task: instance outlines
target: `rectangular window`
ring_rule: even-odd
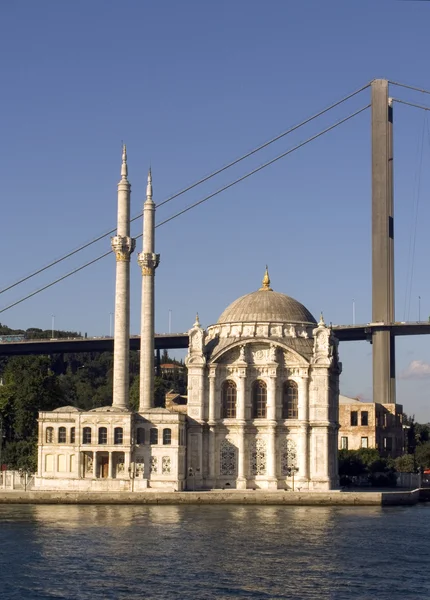
[[[368,426],[368,411],[362,411],[361,414],[361,426]]]
[[[152,445],[158,444],[158,429],[154,428],[151,428],[150,431],[150,444],[154,444]]]
[[[136,442],[138,445],[146,443],[145,442],[145,429],[141,427],[137,428]]]
[[[392,439],[391,437],[384,437],[384,450],[388,451],[392,451],[393,448]]]
[[[348,437],[341,437],[341,449],[347,450],[348,448]]]
[[[118,427],[114,429],[114,444],[123,444],[123,428]]]
[[[356,411],[351,411],[350,418],[350,422],[351,426],[357,426],[358,424],[358,412]]]
[[[83,428],[83,432],[82,443],[85,444],[91,444],[91,428],[89,427],[85,427]]]
[[[70,443],[75,443],[75,427],[72,427],[70,431]]]
[[[361,447],[364,448],[368,448],[368,437],[361,437]]]

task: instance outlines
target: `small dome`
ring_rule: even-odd
[[[218,324],[227,323],[250,322],[268,322],[287,323],[316,324],[316,320],[303,304],[288,296],[274,291],[270,288],[270,280],[266,269],[266,273],[263,280],[263,287],[256,291],[241,297],[236,300],[227,307],[218,319]]]

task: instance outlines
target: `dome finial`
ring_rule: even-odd
[[[200,324],[199,315],[200,314],[196,313],[196,319],[194,325],[194,327],[200,327]]]
[[[264,276],[262,282],[262,286],[259,291],[273,291],[271,287],[270,286],[270,279],[268,271],[268,267],[266,264],[266,268]]]
[[[325,326],[325,320],[324,322],[323,312],[321,311],[320,315],[320,319],[318,325],[321,326]]]

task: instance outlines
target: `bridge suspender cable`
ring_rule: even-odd
[[[370,82],[322,110],[278,135],[247,153],[236,159],[171,196],[157,205],[158,208],[177,198],[237,164],[307,124],[340,105],[366,89],[370,86]],[[4,293],[65,260],[85,249],[115,232],[116,228],[97,236],[92,240],[82,245],[76,249],[53,261],[47,265],[20,279],[14,283],[1,290],[0,294]],[[130,220],[131,223],[142,217],[142,212]]]
[[[157,228],[169,222],[196,207],[202,204],[215,196],[237,184],[295,151],[332,130],[366,110],[371,106],[369,104],[365,106],[323,130],[276,157],[221,188],[209,195],[161,222],[156,225]],[[82,265],[50,283],[18,300],[0,310],[0,314],[36,295],[84,269],[111,254],[111,249],[98,257]],[[141,234],[134,239],[138,239],[143,236]]]

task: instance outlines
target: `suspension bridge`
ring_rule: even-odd
[[[376,79],[247,153],[201,179],[158,204],[159,207],[181,196],[323,115],[333,110],[353,97],[370,90],[370,101],[357,110],[302,142],[245,174],[157,224],[156,227],[160,227],[213,198],[221,193],[301,148],[370,108],[371,113],[372,167],[372,196],[371,201],[372,223],[372,322],[359,325],[334,325],[333,329],[341,342],[367,340],[372,344],[373,364],[373,400],[382,403],[396,403],[395,376],[395,340],[397,336],[425,335],[430,333],[430,322],[396,322],[394,310],[395,303],[394,284],[394,220],[393,151],[393,104],[398,103],[429,112],[430,107],[392,96],[390,92],[406,89],[425,94],[430,94],[429,90],[383,79]],[[7,341],[0,344],[0,355],[41,354],[106,351],[113,351],[113,337],[97,338],[71,338],[65,339]],[[1,290],[0,295],[44,272],[117,231],[113,229],[98,236],[91,241],[38,269]],[[111,254],[110,250],[1,309],[0,314],[87,268]],[[155,335],[155,350],[184,348],[188,347],[188,333],[183,333]],[[140,348],[140,336],[131,336],[130,347],[136,350]],[[134,221],[142,217],[141,213],[130,220]]]

